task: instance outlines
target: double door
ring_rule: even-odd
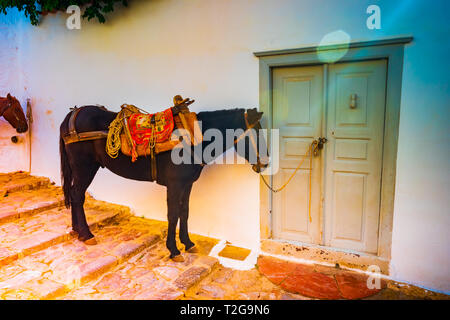
[[[274,68],[272,76],[273,100],[272,121],[274,129],[279,129],[279,170],[272,179],[274,187],[280,186],[294,174],[292,179],[285,189],[272,195],[273,233],[274,238],[347,249],[370,253],[377,253],[380,207],[380,200],[386,81],[386,60],[368,61],[297,67]],[[295,171],[299,163],[308,151],[312,143],[320,138],[325,138],[323,148],[317,150],[311,158],[307,156],[299,170]]]

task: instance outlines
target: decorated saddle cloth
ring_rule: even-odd
[[[174,148],[184,146],[180,141],[180,137],[173,134],[175,129],[185,129],[182,139],[186,141],[189,145],[195,145],[202,142],[202,137],[201,130],[198,124],[196,113],[188,110],[173,113],[174,107],[169,108],[161,112],[151,114],[141,113],[138,108],[132,105],[123,105],[122,110],[116,118],[117,125],[110,126],[107,144],[107,152],[112,158],[117,157],[119,149],[124,155],[131,156],[133,162],[140,156],[146,156],[172,150]],[[119,135],[116,139],[117,134]]]
[[[131,138],[135,144],[140,145],[140,144],[159,143],[169,140],[174,128],[174,122],[172,108],[169,108],[164,111],[154,114],[133,113],[127,120],[127,122]]]

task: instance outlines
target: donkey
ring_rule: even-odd
[[[87,224],[84,211],[85,193],[100,167],[105,168],[120,176],[130,179],[142,181],[153,181],[150,168],[151,162],[149,158],[139,157],[135,162],[131,162],[131,158],[119,152],[118,158],[112,158],[105,152],[106,139],[100,139],[64,144],[63,137],[68,131],[68,124],[71,112],[69,112],[60,126],[60,146],[61,174],[66,208],[71,207],[72,221],[72,228],[78,235],[78,239],[90,245],[95,245],[96,241]],[[198,252],[188,233],[189,199],[193,184],[199,177],[206,163],[194,160],[189,163],[174,164],[171,157],[171,150],[156,155],[157,178],[156,183],[167,187],[168,230],[166,244],[170,254],[170,258],[176,261],[184,261],[182,256],[176,245],[176,227],[179,219],[179,237],[187,252]],[[238,109],[201,112],[196,115],[201,122],[202,134],[209,129],[218,129],[224,138],[228,129],[241,129],[245,131],[250,126],[260,131],[261,127],[259,122],[263,114],[255,109]],[[116,117],[116,113],[97,106],[84,106],[77,116],[75,125],[78,132],[99,131],[106,131],[109,125]],[[223,141],[223,151],[234,147],[240,155],[249,161],[252,154],[257,154],[257,161],[252,167],[257,174],[266,168],[267,164],[261,162],[259,155],[259,145],[266,149],[262,152],[267,152],[266,142],[257,134],[257,144],[254,139],[244,138],[245,148],[237,148],[236,141]],[[202,151],[213,141],[203,141],[201,147]],[[212,157],[217,158],[221,154],[217,154]]]
[[[12,127],[16,129],[17,133],[23,133],[28,130],[28,126],[26,118],[22,108],[19,101],[8,93],[6,97],[0,97],[0,117],[2,116],[10,123]]]

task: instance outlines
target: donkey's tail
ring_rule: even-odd
[[[60,136],[60,152],[61,174],[61,180],[65,201],[65,205],[68,209],[71,205],[71,200],[70,195],[72,184],[72,171],[69,163],[65,146],[65,144],[61,135]]]

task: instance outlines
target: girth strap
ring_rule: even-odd
[[[156,161],[155,146],[151,147],[151,175],[152,181],[155,181],[156,183],[157,177],[157,169],[156,165],[157,165]]]

